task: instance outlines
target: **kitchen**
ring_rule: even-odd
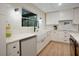
[[[0,25],[0,29],[1,27],[0,32],[0,56],[79,56],[79,38],[78,40],[79,34],[79,19],[78,21],[79,17],[79,3],[61,3],[63,4],[55,3],[12,3],[14,4],[8,3],[3,3],[1,4],[0,5],[0,20],[1,18]],[[59,50],[58,52],[56,51]]]

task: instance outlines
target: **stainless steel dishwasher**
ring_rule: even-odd
[[[78,55],[77,53],[77,49],[76,46],[77,48],[77,43],[75,39],[71,36],[70,37],[70,50],[71,56],[77,56]]]

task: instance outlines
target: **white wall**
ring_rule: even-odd
[[[31,27],[22,27],[21,24],[22,19],[21,21],[22,10],[20,9],[24,8],[36,14],[37,14],[38,19],[37,17],[38,21],[41,17],[43,19],[41,19],[43,23],[41,23],[43,24],[39,27],[43,29],[45,25],[45,14],[40,10],[31,4],[6,4],[9,5],[8,12],[9,13],[7,17],[8,18],[6,22],[6,23],[10,23],[11,25],[11,29],[12,27],[11,32],[12,30],[12,35],[23,34],[21,33],[26,33],[30,32],[31,33],[35,31],[33,29],[35,28]],[[19,8],[19,11],[17,12],[14,11],[15,8]],[[6,8],[6,10],[7,10],[7,9]]]
[[[0,4],[0,56],[5,56],[6,54],[6,44],[5,31],[5,20],[7,20],[8,11],[7,13],[8,7],[7,8],[6,4]],[[7,10],[6,11],[6,9],[7,9]]]
[[[5,35],[4,30],[4,18],[3,17],[5,16],[1,17],[0,18],[0,56],[6,55],[6,44],[5,41],[6,43],[5,39],[6,41],[5,37],[4,33]],[[0,13],[0,15],[1,15],[1,14]]]

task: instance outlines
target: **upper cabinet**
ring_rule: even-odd
[[[47,13],[46,16],[46,24],[58,24],[59,16],[59,12],[53,12],[51,13]]]
[[[79,8],[75,8],[74,11],[74,16],[73,23],[75,24],[79,24]]]
[[[56,12],[47,13],[46,16],[46,24],[58,24],[59,22],[59,20],[73,20],[73,9],[66,9],[68,10],[63,10]]]
[[[60,19],[58,20],[73,20],[73,9],[66,9],[68,10],[63,10],[59,12],[59,15]]]
[[[62,20],[72,20],[73,22],[73,24],[79,24],[79,8],[73,8],[75,9],[70,9],[62,10],[58,12],[54,12],[48,13],[46,15],[46,24],[53,24],[51,25],[55,24],[59,24],[59,21]]]

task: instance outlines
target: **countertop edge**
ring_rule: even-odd
[[[30,34],[30,35],[17,39],[6,39],[6,44],[7,44],[18,41],[30,38],[38,35],[34,34]]]
[[[71,37],[76,40],[79,45],[79,33],[70,33]]]

